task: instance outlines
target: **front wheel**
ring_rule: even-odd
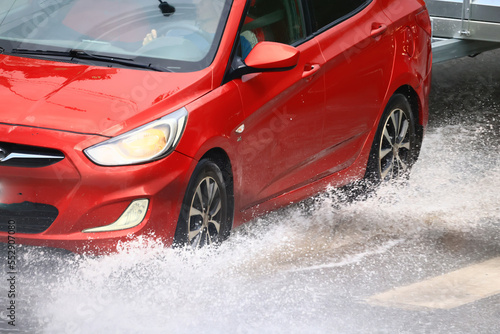
[[[369,181],[377,183],[408,176],[417,154],[418,148],[415,132],[415,123],[410,104],[405,96],[401,94],[396,94],[391,97],[380,121],[371,150],[366,173],[366,177]]]
[[[195,249],[214,244],[218,244],[228,236],[231,228],[230,202],[228,194],[228,190],[221,171],[218,165],[208,159],[203,159],[197,165],[189,182],[188,187],[183,202],[174,240],[174,245],[187,245]]]

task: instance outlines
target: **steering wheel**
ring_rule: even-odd
[[[168,35],[168,32],[175,30],[187,31],[192,34],[194,34],[202,38],[210,45],[213,39],[207,33],[197,26],[189,22],[185,21],[184,22],[180,22],[174,22],[167,24],[161,26],[157,31],[158,37],[154,39],[145,45],[141,47],[136,51],[139,53],[148,53],[154,50],[167,47],[172,45],[167,40],[174,38],[184,38],[182,37],[189,34],[183,34],[178,36],[172,35]],[[204,51],[201,49],[200,53]]]
[[[163,31],[166,35],[169,31],[177,29],[182,30],[187,30],[204,38],[207,42],[211,42],[211,38],[209,37],[208,33],[203,30],[198,26],[188,21],[179,21],[163,25],[158,31],[163,34]]]

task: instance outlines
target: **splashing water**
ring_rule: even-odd
[[[19,288],[22,308],[19,312],[19,323],[28,324],[27,333],[34,329],[48,333],[178,333],[299,332],[328,330],[332,321],[325,306],[342,288],[335,273],[336,268],[349,267],[373,255],[387,252],[410,239],[417,239],[452,231],[465,232],[499,221],[500,160],[490,145],[476,145],[480,137],[488,136],[488,128],[445,126],[429,131],[420,158],[407,185],[395,183],[382,186],[367,200],[341,203],[339,192],[333,190],[318,198],[314,210],[304,210],[300,205],[276,212],[238,229],[227,242],[217,249],[208,249],[196,252],[169,249],[151,240],[135,240],[124,246],[120,253],[103,257],[90,257],[66,254],[28,247],[22,252]],[[324,275],[323,269],[333,270],[333,275]]]
[[[19,247],[18,329],[27,333],[192,333],[361,332],[377,328],[383,332],[390,322],[379,313],[357,301],[384,286],[383,279],[402,279],[398,259],[431,261],[426,254],[426,247],[446,235],[478,234],[499,235],[500,223],[500,153],[499,113],[484,114],[480,120],[472,117],[457,124],[442,124],[428,129],[420,157],[407,184],[395,183],[383,185],[363,201],[345,201],[341,191],[332,190],[316,198],[312,206],[300,204],[275,212],[235,230],[229,240],[216,249],[206,249],[195,252],[169,249],[151,239],[138,239],[124,245],[118,254],[101,257],[84,256],[37,248]],[[403,329],[397,325],[390,332]],[[498,244],[498,237],[492,236],[494,243]],[[383,275],[375,269],[382,266]],[[1,299],[7,295],[2,290]]]

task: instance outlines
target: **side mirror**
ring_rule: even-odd
[[[231,75],[232,79],[240,77],[247,74],[265,72],[274,72],[290,70],[297,66],[299,59],[300,51],[294,47],[285,44],[274,42],[258,42],[243,62],[240,58],[235,67],[233,63],[233,69]]]
[[[260,70],[275,71],[285,71],[294,68],[298,63],[300,52],[294,47],[284,44],[273,42],[259,42],[252,50],[244,61],[247,66]]]

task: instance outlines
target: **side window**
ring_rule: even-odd
[[[324,27],[341,18],[353,12],[371,1],[367,0],[309,0],[312,17],[312,25],[313,31],[317,31]]]
[[[241,55],[243,60],[258,42],[265,41],[272,41],[287,44],[292,44],[305,38],[306,34],[304,19],[300,0],[253,0],[248,10],[240,36],[241,50]]]

